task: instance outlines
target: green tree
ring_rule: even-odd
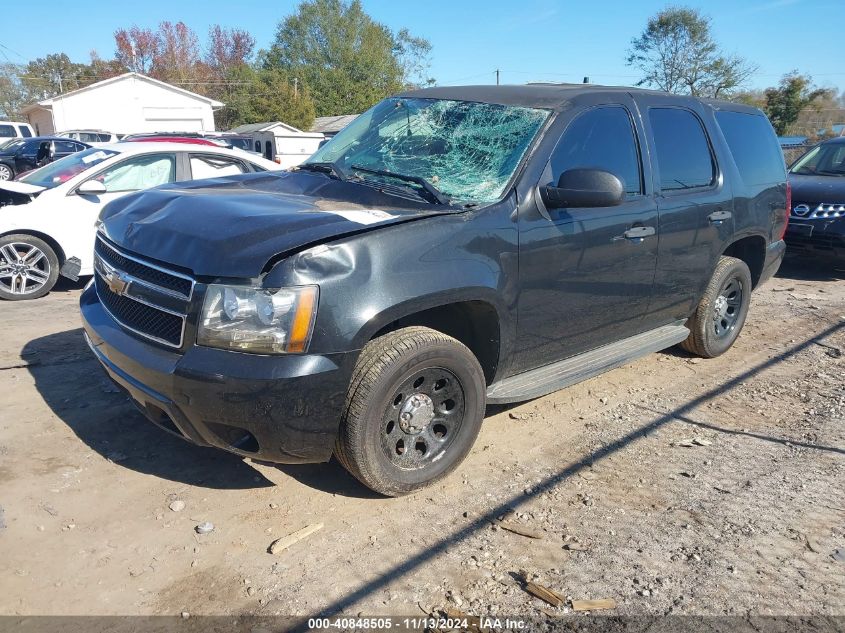
[[[633,39],[628,53],[627,64],[640,70],[643,76],[636,84],[655,87],[668,92],[708,97],[725,97],[740,86],[756,71],[756,67],[739,57],[724,55],[711,34],[710,19],[694,9],[683,7],[669,7],[650,18],[645,29],[640,36]]]
[[[801,75],[794,71],[782,78],[778,87],[766,88],[764,109],[778,135],[785,135],[798,120],[801,113],[807,109],[818,107],[818,100],[831,98],[831,91],[814,87],[810,76]]]
[[[315,101],[317,116],[361,112],[381,99],[414,83],[426,74],[431,47],[426,39],[413,37],[405,28],[396,34],[386,26],[375,21],[363,10],[360,0],[305,0],[300,4],[296,13],[287,17],[279,24],[273,45],[263,56],[264,68],[283,70],[301,85],[308,88]]]
[[[89,66],[85,64],[72,62],[65,53],[56,53],[28,62],[21,78],[23,84],[28,94],[33,100],[47,98],[83,87],[90,82]]]
[[[20,65],[11,63],[0,64],[0,116],[6,119],[20,119],[20,109],[28,103],[29,99],[28,91],[22,82],[20,78],[25,72],[24,67]]]
[[[227,105],[215,114],[220,129],[229,129],[241,124],[271,121],[280,121],[307,131],[313,123],[315,116],[315,105],[305,86],[294,86],[292,79],[283,71],[276,69],[259,69],[243,64],[229,70],[226,76],[227,92],[220,97]]]

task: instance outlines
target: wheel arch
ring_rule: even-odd
[[[729,244],[724,250],[722,255],[727,256],[734,257],[745,262],[751,272],[752,288],[756,288],[761,278],[765,262],[766,250],[766,240],[763,236],[756,234],[741,236]]]
[[[50,246],[54,251],[58,259],[60,268],[64,264],[67,258],[63,249],[57,240],[49,235],[40,231],[28,229],[13,229],[0,233],[0,238],[1,238],[11,235],[29,235],[42,240]]]
[[[358,337],[362,346],[372,339],[403,327],[416,326],[428,327],[454,338],[467,346],[477,358],[482,368],[488,385],[492,383],[500,364],[503,327],[501,313],[490,298],[476,295],[458,300],[430,297],[425,303],[416,300],[395,306],[372,318],[362,329]]]

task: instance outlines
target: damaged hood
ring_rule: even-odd
[[[464,209],[412,201],[382,193],[372,187],[329,179],[324,175],[307,172],[253,174],[164,186],[125,196],[108,204],[100,215],[101,229],[111,241],[128,251],[191,271],[197,276],[254,278],[261,274],[270,260],[300,248],[373,228],[434,215],[461,213]]]

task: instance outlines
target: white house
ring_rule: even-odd
[[[70,129],[98,129],[120,134],[150,132],[215,131],[214,111],[224,107],[223,103],[140,74],[131,72],[29,105],[22,110],[38,135],[46,135]]]

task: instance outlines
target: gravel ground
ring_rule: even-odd
[[[510,408],[491,408],[473,452],[457,472],[437,486],[400,500],[374,497],[336,464],[276,467],[193,446],[164,434],[144,420],[106,379],[82,341],[76,307],[80,286],[66,284],[41,301],[0,304],[0,614],[197,614],[312,615],[318,613],[418,615],[448,608],[472,614],[520,615],[550,619],[569,616],[571,600],[612,599],[618,615],[845,615],[845,287],[843,276],[789,262],[779,276],[755,293],[749,319],[735,348],[717,360],[699,360],[673,348],[552,395]],[[319,522],[323,527],[278,554],[267,551],[274,540]],[[564,599],[558,608],[527,593],[526,580],[553,590]],[[194,528],[207,521],[214,529],[201,536]]]

